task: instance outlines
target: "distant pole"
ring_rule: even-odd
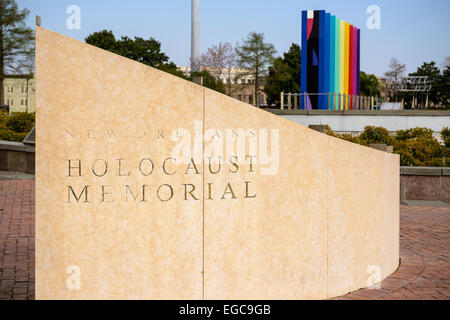
[[[200,15],[199,0],[191,0],[192,7],[192,11],[191,13],[192,17],[191,24],[192,22],[191,29],[191,72],[195,72],[199,71],[199,62],[200,40],[200,32],[199,28],[200,22]]]
[[[282,111],[284,108],[284,92],[281,92],[280,95],[280,107]]]

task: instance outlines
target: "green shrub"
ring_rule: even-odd
[[[330,125],[325,125],[325,134],[330,135],[328,136],[338,137],[338,134],[335,133],[329,126]]]
[[[386,129],[382,127],[367,126],[364,131],[359,136],[355,137],[349,134],[337,134],[331,130],[327,125],[326,128],[326,134],[351,142],[367,146],[370,143],[384,143],[388,145],[392,145],[395,153],[400,155],[400,164],[403,166],[434,166],[445,167],[450,166],[450,129],[446,127],[442,130],[441,135],[444,145],[441,145],[437,139],[433,137],[433,130],[425,128],[416,128],[405,130],[399,130],[393,138]]]
[[[12,115],[0,114],[0,140],[13,141],[21,142],[26,137],[33,127],[35,123],[35,115],[28,113],[17,113]]]
[[[445,147],[450,149],[450,137],[446,138],[444,141],[444,145]]]
[[[442,129],[441,133],[441,137],[443,141],[446,148],[450,148],[450,129],[447,127],[446,127]]]
[[[434,139],[433,136],[433,131],[430,129],[417,127],[412,129],[402,130],[397,131],[395,135],[395,140],[401,141],[413,139],[423,138]]]
[[[400,165],[405,166],[420,166],[421,162],[417,159],[415,158],[414,153],[414,152],[408,142],[403,141],[397,142],[394,147],[394,153],[399,154],[400,156]]]
[[[12,141],[21,142],[24,140],[28,133],[19,133],[9,129],[5,128],[0,128],[0,140]]]
[[[381,143],[389,145],[393,145],[394,140],[393,138],[390,134],[388,130],[382,127],[366,126],[363,132],[360,134],[359,139],[365,143],[365,144],[376,143]]]
[[[423,163],[424,166],[437,167],[444,167],[448,165],[447,163],[446,165],[446,158],[432,158],[434,159],[427,160],[424,162]]]
[[[401,165],[410,166],[446,166],[446,157],[448,157],[448,147],[440,145],[437,139],[433,137],[433,131],[430,129],[417,127],[412,129],[397,131],[395,138],[396,142],[394,145],[394,153],[400,153]]]
[[[441,166],[436,159],[443,158],[442,147],[436,139],[432,138],[420,137],[422,138],[416,138],[404,140],[397,141],[394,146],[394,153],[400,154],[400,159],[401,165],[406,166]]]
[[[366,145],[366,144],[363,140],[362,142],[358,136],[355,137],[350,134],[338,134],[333,131],[328,125],[325,125],[325,134],[351,142],[359,144]]]
[[[340,134],[342,135],[338,135],[338,137],[346,141],[352,142],[355,143],[362,145],[367,146],[367,143],[359,138],[361,137],[359,136],[353,136],[350,134]]]
[[[25,113],[17,113],[9,117],[7,121],[6,122],[7,127],[14,131],[18,133],[29,133],[33,127],[35,123],[35,114],[33,113],[27,113],[23,112]]]
[[[441,132],[441,136],[444,141],[445,139],[450,137],[450,129],[448,127],[444,127]]]
[[[5,127],[6,127],[6,123],[9,116],[7,115],[9,114],[4,113],[0,113],[0,128]]]

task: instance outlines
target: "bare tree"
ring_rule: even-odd
[[[394,95],[394,99],[396,96],[397,98],[398,88],[401,83],[401,81],[405,74],[406,70],[406,66],[405,64],[401,64],[399,60],[396,58],[392,58],[389,65],[389,70],[385,72],[385,76],[390,84],[390,88]]]
[[[200,68],[208,70],[216,79],[222,81],[226,82],[228,91],[227,94],[231,96],[231,84],[233,80],[232,68],[235,66],[235,62],[236,58],[234,49],[230,43],[224,42],[226,43],[219,43],[218,45],[214,45],[201,55],[199,60]]]

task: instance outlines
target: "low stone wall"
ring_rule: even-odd
[[[20,142],[13,142],[0,140],[0,170],[9,171],[19,172],[23,172],[33,174],[35,173],[35,147],[26,145]]]
[[[268,111],[305,126],[314,125],[329,125],[334,132],[342,134],[347,133],[355,135],[359,134],[364,131],[365,126],[382,126],[392,133],[403,130],[419,127],[425,127],[431,129],[435,138],[441,141],[440,133],[444,127],[448,126],[448,120],[450,115],[450,111],[430,110],[383,110],[379,111],[371,110],[345,110],[341,111],[321,110],[281,110],[269,109]]]
[[[401,174],[400,183],[400,200],[413,200],[442,201],[450,201],[450,168],[430,167],[401,167],[400,174]]]

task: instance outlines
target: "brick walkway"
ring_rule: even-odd
[[[35,258],[34,239],[34,235],[35,231],[34,226],[34,181],[26,180],[8,180],[4,181],[0,181],[0,299],[34,299],[34,262]]]
[[[336,299],[431,299],[450,299],[450,207],[440,207],[408,206],[402,205],[400,220],[400,251],[401,265],[395,273],[380,283],[380,289],[362,289]]]
[[[450,299],[450,207],[436,207],[408,206],[402,205],[400,229],[401,265],[395,274],[389,277],[381,283],[381,289],[362,289],[336,299]],[[0,299],[34,299],[34,181],[26,180],[5,180],[0,182]]]

